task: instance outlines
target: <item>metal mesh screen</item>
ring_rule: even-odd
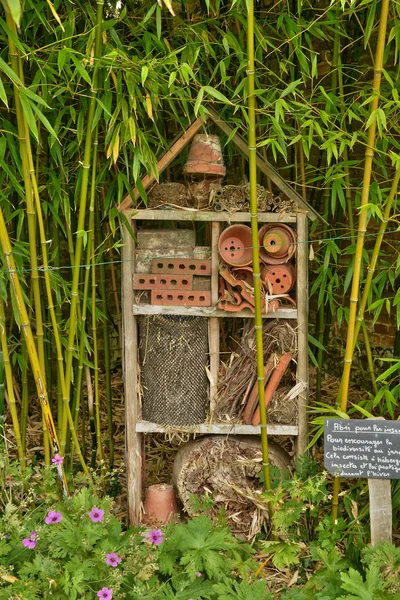
[[[206,318],[196,317],[155,315],[139,317],[139,331],[140,335],[139,356],[141,368],[142,400],[142,415],[144,420],[165,425],[191,425],[205,422],[208,404],[208,381],[206,373],[206,367],[208,363],[208,324]]]

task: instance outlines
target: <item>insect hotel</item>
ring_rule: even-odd
[[[189,432],[192,439],[180,448],[174,462],[173,479],[158,487],[158,492],[175,494],[186,513],[193,514],[192,497],[211,493],[217,510],[223,506],[233,530],[242,533],[251,529],[257,509],[251,501],[251,493],[257,491],[261,451],[254,332],[254,298],[248,185],[224,185],[226,170],[218,136],[204,134],[204,122],[198,119],[171,146],[157,164],[160,173],[189,145],[188,158],[184,167],[187,183],[156,183],[152,176],[145,177],[142,183],[148,194],[147,207],[140,208],[141,199],[136,189],[136,209],[130,196],[120,204],[130,226],[124,227],[123,266],[124,376],[126,411],[126,450],[129,515],[131,524],[141,522],[145,492],[141,483],[146,464],[142,441],[143,434],[162,432]],[[287,467],[291,457],[278,440],[292,440],[292,453],[303,453],[307,445],[306,409],[308,397],[307,324],[308,299],[307,270],[308,253],[307,234],[308,219],[314,220],[318,215],[267,161],[258,156],[257,166],[270,180],[275,193],[258,186],[259,240],[262,287],[265,395],[267,409],[270,463],[280,468]],[[247,143],[211,110],[210,119],[215,129],[228,136],[243,155],[248,156]],[[158,516],[158,523],[164,523],[177,508],[173,498],[166,513]],[[149,493],[144,506],[144,520],[151,523],[158,509],[146,509]]]

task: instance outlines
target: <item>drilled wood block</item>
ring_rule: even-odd
[[[162,290],[151,290],[151,305],[174,306],[200,306],[205,307],[211,305],[211,291],[184,291]]]
[[[133,290],[140,290],[163,289],[186,290],[193,290],[193,275],[148,274],[133,274]]]
[[[179,274],[190,274],[195,275],[210,276],[211,272],[211,261],[196,259],[164,258],[152,260],[152,273]]]

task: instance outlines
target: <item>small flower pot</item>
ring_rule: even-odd
[[[226,169],[223,162],[223,158],[220,140],[216,135],[196,134],[194,138],[189,150],[188,159],[183,170],[185,174],[203,174],[209,176],[225,177]]]
[[[293,255],[295,251],[295,247],[296,237],[294,231],[288,225],[281,223],[276,224],[267,224],[260,228],[259,233],[260,258],[267,264],[282,264],[288,261]]]
[[[267,291],[269,288],[268,282],[270,285],[274,295],[287,293],[293,288],[295,281],[295,271],[292,265],[290,264],[274,265],[264,265],[261,269],[261,276]]]
[[[233,225],[225,229],[220,235],[218,243],[218,250],[223,261],[229,265],[236,267],[248,266],[252,261],[252,243],[251,230],[249,226],[238,224],[240,225]]]
[[[150,526],[163,526],[172,521],[179,512],[178,506],[174,489],[172,485],[168,484],[155,484],[148,488],[144,505],[144,512],[142,518],[143,523]]]

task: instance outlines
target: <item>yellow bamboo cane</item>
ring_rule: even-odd
[[[375,145],[376,123],[376,118],[372,120],[368,130],[368,139],[365,154],[364,177],[361,198],[358,232],[353,275],[350,302],[350,307],[347,339],[342,379],[343,383],[341,393],[341,410],[345,413],[347,409],[349,382],[353,353],[355,334],[355,327],[361,271],[362,256],[367,219],[367,210],[362,210],[368,202],[374,152]],[[379,95],[383,63],[389,4],[389,0],[383,0],[382,4],[377,45],[374,73],[373,88],[373,99],[371,103],[371,115],[377,112],[379,101]]]
[[[362,256],[367,219],[367,211],[362,209],[368,202],[373,159],[375,146],[376,122],[382,71],[389,6],[390,0],[382,0],[381,11],[374,69],[373,90],[373,98],[370,109],[371,115],[376,114],[368,129],[368,136],[365,154],[364,174],[361,198],[357,240],[351,291],[347,338],[340,395],[341,411],[347,412],[349,384],[355,341],[355,330],[359,288],[360,284]],[[340,484],[339,478],[335,477],[332,505],[332,514],[335,521],[337,519],[338,499]]]
[[[38,395],[49,435],[50,442],[54,454],[58,453],[60,448],[54,423],[48,401],[48,397],[45,380],[42,372],[34,339],[24,300],[20,283],[5,222],[2,209],[0,211],[0,243],[5,259],[10,279],[20,326],[24,335],[32,371],[34,377]],[[59,475],[63,488],[64,494],[68,496],[68,489],[63,466],[61,463],[57,467]]]
[[[88,192],[89,176],[89,172],[91,164],[91,150],[93,135],[92,127],[96,105],[96,99],[98,83],[98,72],[99,66],[96,59],[93,75],[91,95],[90,99],[83,161],[78,220],[78,232],[84,231]],[[74,265],[71,290],[71,300],[68,342],[66,355],[65,384],[67,395],[70,395],[71,376],[73,355],[75,350],[75,333],[76,323],[81,260],[83,245],[83,239],[81,235],[77,238],[74,255]],[[97,0],[97,11],[95,41],[95,58],[98,59],[100,55],[102,44],[101,29],[103,18],[104,1]],[[66,418],[63,418],[63,425],[61,435],[61,439],[63,446],[65,446],[67,437],[67,425]]]
[[[36,321],[36,336],[38,347],[38,353],[41,370],[45,378],[45,358],[43,325],[37,254],[36,249],[36,218],[32,193],[29,170],[30,170],[28,157],[29,155],[28,144],[30,144],[29,134],[29,130],[26,125],[26,120],[22,108],[20,98],[20,93],[17,84],[13,82],[18,134],[23,172],[28,228],[29,249],[30,253],[31,273],[31,280],[33,292],[35,321]],[[8,36],[9,52],[11,67],[15,74],[19,77],[19,55],[18,50],[14,42],[14,36],[16,36],[16,26],[10,12],[6,8],[6,19],[10,32]],[[49,442],[47,434],[47,429],[43,420],[43,426],[45,459],[46,465],[50,464]]]
[[[258,396],[259,400],[262,452],[262,467],[264,479],[264,486],[267,491],[271,489],[269,462],[266,409],[264,399],[264,364],[261,299],[261,288],[258,231],[257,181],[257,173],[256,124],[256,99],[254,93],[254,0],[249,0],[248,7],[247,34],[248,69],[247,73],[248,91],[248,107],[249,129],[248,139],[249,161],[250,205],[251,228],[252,234],[252,252],[254,283],[256,348],[257,362]]]
[[[90,476],[89,471],[83,458],[77,438],[73,420],[69,408],[69,398],[66,393],[63,357],[62,348],[53,298],[49,270],[49,266],[46,235],[37,180],[29,134],[29,130],[26,118],[20,106],[18,89],[17,91],[20,116],[21,130],[23,129],[25,133],[24,137],[25,149],[24,155],[27,163],[30,180],[30,185],[28,185],[32,202],[32,189],[34,199],[38,224],[40,241],[42,252],[42,258],[46,292],[56,348],[58,370],[62,388],[63,404],[68,422],[71,430],[71,434],[74,439],[76,450],[82,466],[86,474]],[[22,83],[24,83],[24,75],[19,53],[12,39],[11,38],[10,47],[16,60],[13,66]],[[17,32],[14,21],[10,17],[9,22],[10,31],[17,38]],[[61,444],[60,453],[63,457],[65,448]],[[44,426],[47,430],[45,421],[43,420]],[[50,458],[45,462],[50,463]]]
[[[21,436],[16,403],[14,392],[12,371],[9,356],[8,348],[4,306],[3,300],[0,296],[0,328],[1,346],[3,354],[3,359],[7,385],[7,402],[12,421],[15,440],[17,448],[18,456],[22,471],[25,471],[26,467],[26,460]]]

